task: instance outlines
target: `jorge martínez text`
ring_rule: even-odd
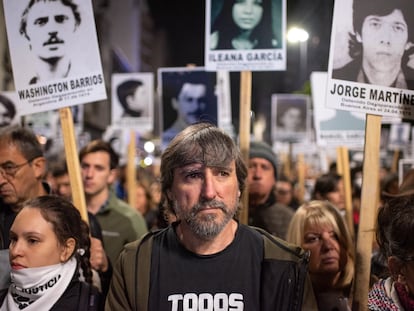
[[[395,103],[405,105],[414,105],[414,95],[405,93],[401,90],[397,91],[389,91],[374,89],[370,89],[368,90],[364,87],[344,85],[340,84],[334,83],[332,89],[329,90],[330,94],[361,99],[366,99],[379,101],[391,103]]]
[[[102,84],[104,81],[102,74],[98,74],[92,76],[74,79],[67,81],[55,83],[37,87],[35,86],[28,89],[20,90],[18,91],[19,99],[27,99],[34,98],[40,96],[50,95],[59,93],[63,93],[67,91],[89,87],[96,85]]]

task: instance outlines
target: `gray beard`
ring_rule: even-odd
[[[215,238],[219,234],[235,215],[238,208],[238,204],[231,209],[230,209],[222,202],[216,200],[213,200],[199,203],[192,207],[190,211],[183,213],[178,206],[176,200],[174,203],[174,209],[181,219],[183,221],[189,226],[191,230],[199,239],[206,240],[211,240]],[[223,217],[221,221],[217,221],[217,215],[212,214],[204,215],[200,215],[198,212],[206,205],[218,208],[222,210],[224,214],[224,219]]]

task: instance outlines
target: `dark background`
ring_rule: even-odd
[[[307,43],[306,68],[300,68],[300,51],[299,44],[287,44],[287,71],[252,72],[252,109],[254,117],[264,116],[270,124],[271,94],[278,93],[292,93],[297,92],[309,94],[309,76],[312,71],[326,71],[328,66],[329,50],[333,10],[333,0],[287,0],[287,30],[294,26],[306,29],[310,35]],[[205,10],[205,0],[147,0],[156,28],[165,30],[169,47],[166,67],[186,66],[191,63],[200,66],[204,66]],[[238,131],[239,106],[240,72],[231,72],[232,102],[232,111],[234,128]],[[265,141],[270,139],[265,136]]]

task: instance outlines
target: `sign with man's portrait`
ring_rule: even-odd
[[[241,1],[235,0],[206,0],[205,64],[206,70],[212,70],[241,71],[245,70],[256,71],[286,70],[286,44],[285,40],[286,18],[286,0]]]
[[[327,96],[327,107],[367,113],[377,115],[414,119],[414,67],[412,59],[414,38],[414,22],[410,14],[414,9],[413,1],[363,0],[335,0],[328,73]]]
[[[216,72],[207,72],[203,67],[195,67],[191,68],[185,67],[178,67],[176,68],[158,68],[158,89],[161,107],[161,118],[162,148],[164,149],[175,136],[187,126],[200,121],[207,121],[218,125],[218,110],[216,88]]]
[[[111,111],[112,123],[127,128],[134,128],[140,131],[152,131],[153,127],[154,103],[154,73],[120,73],[112,75],[112,106]]]
[[[310,99],[308,95],[290,94],[273,94],[271,98],[272,104],[272,126],[271,128],[272,140],[281,142],[296,143],[301,142],[308,138],[309,122],[309,116],[308,111],[310,103]]]
[[[15,92],[7,91],[5,92],[0,92],[0,127],[2,127],[14,124],[19,124],[21,118],[20,117],[20,112],[17,108],[16,104],[17,100],[17,95]]]
[[[19,101],[22,106],[22,114],[28,114],[106,99],[106,94],[91,0],[63,0],[28,1],[3,0],[7,33],[13,71],[14,82]]]

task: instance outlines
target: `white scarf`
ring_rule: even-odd
[[[17,311],[22,309],[26,311],[39,310],[49,310],[63,294],[73,278],[77,265],[76,259],[72,257],[68,262],[49,266],[34,268],[28,268],[12,271],[11,276],[12,283],[9,288],[8,293],[0,309],[0,311]]]

